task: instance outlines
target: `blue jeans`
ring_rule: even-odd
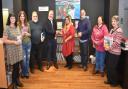
[[[104,72],[105,59],[105,52],[101,52],[96,50],[96,71],[100,70],[100,72]]]
[[[22,46],[23,50],[23,55],[22,68],[21,75],[24,76],[29,76],[29,67],[30,53],[31,47],[31,43],[25,44],[23,42]]]

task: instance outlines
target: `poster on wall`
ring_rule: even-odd
[[[64,18],[68,15],[71,16],[72,19],[80,19],[80,0],[56,0],[56,19],[66,19]]]

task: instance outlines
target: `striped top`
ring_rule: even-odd
[[[114,31],[112,28],[109,34],[112,38],[113,36],[113,43],[111,47],[110,48],[109,53],[115,54],[116,55],[120,55],[121,53],[121,44],[123,37],[123,30],[120,28],[118,28]]]

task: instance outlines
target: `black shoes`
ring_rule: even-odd
[[[104,84],[112,84],[108,81],[104,81]]]
[[[83,68],[84,71],[87,71],[87,66],[81,64],[80,63],[79,68]]]
[[[83,66],[83,70],[86,71],[87,71],[87,67],[85,66]]]
[[[33,75],[35,73],[34,68],[30,68],[30,71]]]
[[[77,67],[82,68],[83,68],[83,65],[81,64]]]
[[[108,81],[104,81],[104,84],[110,84],[111,87],[116,87],[120,84],[116,83],[114,84]]]
[[[72,66],[68,66],[69,71],[71,68],[72,70]]]
[[[29,76],[25,76],[21,75],[21,78],[24,78],[29,79]]]
[[[101,77],[104,77],[104,72],[101,72]]]
[[[18,89],[18,88],[15,83],[12,83],[9,87],[8,89]]]
[[[93,73],[94,74],[98,74],[100,72],[95,70]]]
[[[55,61],[54,66],[56,69],[59,69],[58,65]]]
[[[68,67],[67,63],[64,67],[66,67],[64,68]]]
[[[19,87],[24,87],[23,83],[21,82],[19,81],[21,80],[17,80],[16,85]]]

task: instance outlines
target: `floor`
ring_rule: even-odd
[[[46,71],[42,72],[38,70],[35,71],[35,74],[30,74],[30,78],[28,79],[22,79],[20,80],[24,83],[24,87],[19,89],[121,89],[121,87],[120,86],[116,87],[112,87],[109,85],[105,85],[104,82],[106,80],[106,76],[104,77],[99,76],[101,75],[93,75],[92,72],[93,67],[94,66],[90,65],[89,66],[88,72],[87,70],[86,72],[79,68],[77,64],[75,64],[71,70],[69,70],[63,67],[64,65],[60,64],[62,65],[59,65],[59,69],[57,70],[53,67],[51,67],[49,71]]]

